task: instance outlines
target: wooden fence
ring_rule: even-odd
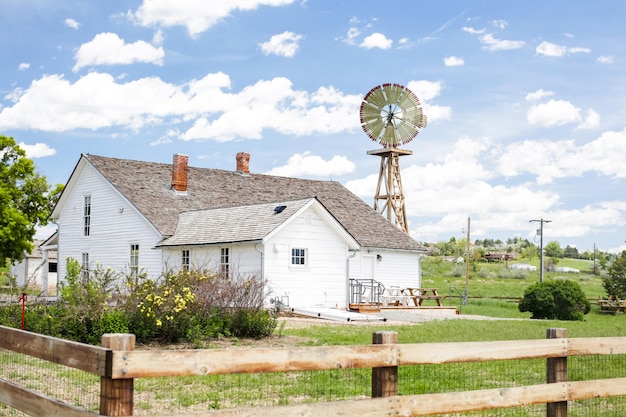
[[[134,349],[134,335],[103,335],[103,347],[86,345],[0,326],[0,347],[101,376],[100,416],[128,416],[133,414],[133,379],[150,377],[322,370],[346,368],[372,368],[372,399],[364,399],[253,408],[240,408],[191,413],[195,416],[249,417],[330,416],[357,415],[361,417],[416,416],[516,407],[537,404],[547,404],[547,417],[566,417],[568,401],[626,395],[626,378],[567,382],[567,358],[573,356],[626,354],[626,337],[600,338],[568,338],[566,329],[548,329],[547,338],[538,340],[453,343],[398,344],[396,332],[374,332],[372,345],[334,346],[258,349],[159,350],[141,351]],[[439,394],[397,395],[398,366],[528,359],[546,359],[546,384]],[[0,402],[32,416],[52,416],[83,417],[96,415],[10,382],[0,379]]]

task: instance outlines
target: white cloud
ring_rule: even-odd
[[[98,65],[112,65],[129,64],[138,62],[151,63],[157,65],[163,65],[164,50],[161,46],[157,48],[144,41],[139,41],[128,44],[116,34],[112,33],[101,33],[95,36],[93,40],[80,46],[76,54],[76,63],[72,70],[76,72],[82,68],[87,66]]]
[[[476,29],[469,27],[463,27],[462,30],[473,35],[476,35],[481,34],[485,32],[485,29]]]
[[[20,63],[18,67],[18,70],[22,71],[26,70],[30,68],[30,63]]]
[[[527,113],[527,121],[531,124],[536,124],[547,127],[579,122],[581,119],[581,110],[568,101],[560,100],[551,100],[546,103],[535,105],[530,108]]]
[[[393,41],[387,38],[384,34],[380,33],[374,33],[369,36],[365,38],[359,46],[360,47],[368,49],[377,48],[384,49],[382,50],[390,49],[393,43]]]
[[[536,101],[541,99],[547,97],[553,96],[555,94],[551,91],[546,91],[542,89],[539,89],[534,92],[528,93],[524,98],[528,101]]]
[[[509,231],[527,230],[531,239],[536,227],[528,223],[529,219],[541,217],[553,219],[550,228],[550,235],[565,237],[577,237],[602,229],[610,230],[625,223],[626,203],[615,201],[599,201],[579,208],[563,209],[559,194],[532,183],[496,184],[499,176],[507,178],[528,173],[536,175],[538,184],[548,184],[555,178],[582,176],[585,170],[626,179],[626,168],[622,162],[626,156],[626,130],[619,132],[607,132],[597,139],[579,147],[573,141],[527,141],[514,143],[504,148],[494,146],[488,138],[475,139],[465,138],[458,140],[440,160],[422,165],[402,166],[402,175],[407,213],[411,216],[419,216],[423,219],[434,218],[432,222],[422,221],[420,226],[410,231],[417,240],[436,241],[442,236],[459,235],[462,228],[466,227],[467,217],[471,217],[473,236],[482,236]],[[371,199],[375,192],[378,176],[373,174],[367,177],[348,182],[346,187],[365,199]],[[495,159],[495,169],[489,167]]]
[[[286,165],[275,167],[264,174],[271,175],[293,177],[313,176],[316,177],[329,177],[343,175],[354,171],[356,167],[354,163],[350,161],[344,156],[335,155],[332,159],[326,161],[321,156],[313,155],[309,152],[305,152],[302,154],[296,154],[290,157]]]
[[[129,12],[128,16],[142,26],[154,26],[161,27],[184,26],[192,38],[204,32],[230,15],[235,11],[245,11],[254,10],[261,6],[272,6],[276,7],[291,4],[295,0],[231,0],[227,1],[181,0],[176,1],[166,0],[144,0],[135,13]]]
[[[487,234],[491,231],[520,230],[527,226],[531,214],[548,211],[559,203],[559,197],[556,193],[539,190],[531,185],[493,185],[494,174],[481,160],[491,161],[493,145],[487,138],[476,139],[464,138],[454,143],[447,154],[439,161],[420,165],[402,166],[402,176],[407,214],[424,218],[437,218],[438,220],[430,223],[426,222],[411,232],[416,239],[427,241],[437,240],[438,236],[449,234],[456,235],[467,225],[467,217],[471,215],[474,230]],[[346,183],[348,188],[365,199],[371,199],[374,194],[378,175],[371,175],[367,177]]]
[[[99,129],[117,126],[137,131],[149,124],[179,131],[177,139],[229,141],[240,138],[261,139],[265,130],[272,130],[281,134],[298,136],[344,132],[360,129],[357,113],[363,96],[346,94],[332,87],[321,87],[312,92],[294,89],[289,79],[280,77],[269,80],[261,80],[232,93],[230,77],[222,73],[208,74],[203,78],[179,85],[168,83],[156,77],[149,77],[123,82],[106,73],[90,72],[73,83],[58,75],[45,76],[35,81],[26,89],[16,89],[4,98],[13,100],[13,105],[0,109],[0,129],[32,129],[54,132],[61,132],[77,129]],[[407,85],[422,100],[431,100],[441,92],[442,82],[412,81]],[[426,103],[424,108],[430,122],[450,118],[451,109]]]
[[[64,21],[65,26],[69,27],[73,29],[78,29],[80,25],[77,21],[71,18],[66,18]]]
[[[568,47],[551,43],[546,41],[544,41],[536,47],[536,54],[553,57],[562,57],[566,55],[577,53],[588,53],[592,51],[588,48],[576,47]]]
[[[26,152],[27,157],[33,159],[38,158],[55,155],[57,150],[50,148],[47,144],[43,143],[38,143],[31,145],[21,142],[17,145]]]
[[[594,110],[590,108],[589,110],[588,108],[587,114],[583,122],[578,125],[576,129],[588,129],[597,128],[600,124],[600,115]]]
[[[626,158],[626,128],[621,131],[611,131],[605,132],[598,138],[579,146],[573,140],[551,141],[536,141],[528,140],[511,144],[504,149],[498,159],[498,172],[506,177],[512,177],[525,173],[536,175],[538,184],[547,184],[558,178],[581,177],[587,172],[617,178],[626,178],[626,165],[622,163]]]
[[[464,62],[463,58],[458,57],[454,56],[444,57],[444,65],[448,67],[460,66],[464,66]]]
[[[604,64],[612,64],[614,61],[614,56],[599,56],[597,59],[598,62]]]
[[[483,35],[479,38],[482,44],[484,44],[483,49],[494,51],[506,50],[517,49],[521,48],[525,46],[526,42],[522,41],[502,40],[496,39],[492,34],[488,33]]]
[[[268,81],[260,81],[253,85],[247,87],[238,94],[215,93],[210,96],[211,100],[222,103],[221,108],[213,113],[220,113],[198,118],[191,127],[182,135],[182,139],[189,140],[214,139],[221,142],[228,141],[241,137],[252,139],[262,139],[264,129],[272,129],[283,134],[299,136],[317,133],[335,133],[359,128],[358,117],[354,117],[355,108],[359,107],[362,97],[355,95],[346,95],[332,87],[322,87],[311,93],[292,89],[291,82],[285,78],[276,78]]]
[[[452,115],[452,111],[451,107],[431,104],[430,101],[438,96],[441,92],[443,88],[443,83],[440,81],[433,82],[431,81],[422,80],[418,81],[412,81],[407,84],[407,88],[417,95],[421,102],[425,114],[427,115],[428,123],[432,123],[442,120],[450,120]]]
[[[355,27],[351,27],[348,31],[345,38],[342,39],[342,41],[350,45],[355,45],[357,39],[360,35],[360,33],[359,29]]]
[[[500,29],[503,29],[507,27],[508,26],[508,22],[504,20],[494,20],[490,23],[492,23],[492,25]]]
[[[273,35],[268,42],[261,43],[260,46],[265,55],[273,54],[290,58],[293,58],[299,47],[299,43],[302,38],[302,36],[289,31],[286,31],[280,34]]]

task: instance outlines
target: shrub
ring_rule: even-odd
[[[197,270],[185,272],[169,272],[156,279],[149,278],[145,272],[123,275],[97,265],[95,270],[86,275],[76,260],[68,258],[66,281],[60,285],[60,301],[52,305],[31,303],[26,310],[26,330],[87,343],[99,344],[104,333],[135,333],[138,342],[157,341],[168,343],[185,340],[199,347],[206,338],[228,336],[261,338],[271,335],[276,327],[276,321],[264,307],[265,285],[257,274],[241,274],[219,275],[209,270]],[[14,304],[0,310],[0,324],[19,328],[21,321],[21,306]]]
[[[532,285],[525,290],[524,295],[518,306],[520,312],[532,312],[531,318],[536,319],[583,320],[583,316],[590,311],[590,304],[578,283],[568,280],[550,280],[543,282],[539,282]]]

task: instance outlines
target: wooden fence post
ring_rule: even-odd
[[[567,357],[547,358],[547,383],[552,383],[565,382],[568,380],[567,361]],[[547,403],[547,417],[567,417],[567,408],[568,404],[566,400],[561,402]],[[568,332],[566,328],[549,328],[547,331],[547,339],[567,338]]]
[[[388,367],[378,367],[372,368],[372,397],[385,397],[398,395],[398,366],[390,366]],[[373,344],[397,344],[398,340],[398,335],[396,332],[386,331],[381,331],[373,333]]]
[[[133,399],[134,395],[134,379],[114,379],[103,376],[101,380],[100,405],[100,414],[107,416],[132,416],[134,403]],[[135,335],[131,334],[103,334],[101,341],[101,345],[115,351],[127,351],[135,349]]]

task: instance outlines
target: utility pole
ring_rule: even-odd
[[[467,305],[468,301],[469,287],[470,255],[470,217],[468,217],[467,234],[467,239],[466,262],[466,281],[464,299],[464,305]]]
[[[531,222],[539,222],[540,224],[540,228],[537,232],[539,233],[540,237],[540,282],[543,282],[544,265],[543,258],[544,257],[543,250],[543,227],[544,223],[548,223],[552,221],[551,220],[547,220],[542,218],[540,219],[536,219],[528,221]]]

